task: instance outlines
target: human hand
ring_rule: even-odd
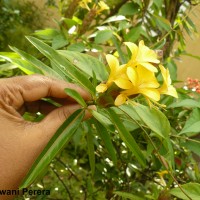
[[[86,101],[91,99],[89,94],[79,87],[73,84],[39,75],[32,75],[30,76],[22,76],[4,79],[0,79],[0,189],[17,189],[20,183],[30,168],[37,157],[41,152],[56,131],[65,120],[75,111],[81,107],[78,104],[64,92],[64,88],[70,88],[76,90]],[[35,113],[40,112],[48,115],[40,122],[31,122],[25,121],[22,117],[22,115],[25,111]],[[58,108],[40,99],[46,97],[50,97],[56,100],[64,106]],[[86,110],[85,119],[90,117],[90,113]],[[91,109],[95,109],[92,106]]]

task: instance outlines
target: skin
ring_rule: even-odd
[[[59,80],[55,80],[44,76],[36,75],[32,75],[30,76],[22,76],[4,79],[0,79],[0,189],[17,189],[20,183],[30,168],[37,157],[41,152],[56,131],[65,120],[75,111],[81,107],[71,98],[64,93],[64,88],[70,88],[76,90],[86,101],[91,100],[90,95],[84,90],[76,85]],[[27,111],[33,113],[40,112],[46,114],[46,116],[41,122],[31,122],[25,121],[22,117],[23,113]],[[40,99],[45,97],[50,97],[64,106],[58,108]],[[90,106],[85,115],[85,119],[90,117],[89,109],[95,109],[95,106]],[[12,199],[12,197],[1,197],[1,199]]]

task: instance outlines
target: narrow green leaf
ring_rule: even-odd
[[[77,110],[63,123],[48,143],[42,152],[39,156],[34,163],[26,176],[22,182],[19,189],[28,187],[40,174],[43,170],[51,161],[57,154],[66,144],[71,138],[79,126],[84,116],[84,114],[83,110]]]
[[[48,75],[48,76],[60,79],[63,79],[58,73],[48,66],[46,65],[42,62],[31,55],[25,52],[14,47],[10,47],[11,49],[17,53],[23,58],[27,61],[29,62],[37,68],[41,70],[42,71],[44,75]]]
[[[28,36],[27,39],[43,54],[50,60],[54,63],[55,63],[58,68],[67,76],[68,76],[77,83],[86,89],[92,94],[94,95],[95,93],[95,89],[90,81],[86,75],[69,62],[66,58],[61,55],[55,50],[49,46],[38,39],[33,37]]]
[[[197,101],[192,99],[186,99],[173,103],[167,107],[169,108],[184,107],[193,108],[197,107],[200,108],[200,102]]]
[[[20,58],[20,57],[17,53],[13,52],[0,52],[0,58],[2,58],[11,62],[12,59]]]
[[[165,18],[158,15],[152,15],[152,19],[155,20],[155,21],[159,27],[163,28],[165,31],[170,31],[171,29],[171,25],[169,21],[170,20],[168,20]]]
[[[53,38],[52,43],[52,47],[55,49],[63,48],[64,47],[69,43],[67,39],[61,34],[57,35],[57,36]]]
[[[138,196],[130,193],[119,191],[115,191],[114,194],[116,194],[121,197],[132,200],[144,200],[144,198]]]
[[[108,73],[104,64],[97,59],[92,56],[85,54],[77,52],[70,51],[64,50],[59,50],[58,53],[64,56],[67,60],[78,68],[82,71],[86,73],[88,76],[93,77],[93,71],[95,74],[97,79],[101,81],[103,81],[107,80],[108,76]]]
[[[100,123],[96,121],[95,124],[95,126],[98,132],[104,143],[107,150],[110,155],[113,162],[116,167],[117,164],[117,160],[116,151],[113,145],[110,135],[105,127]]]
[[[115,130],[115,128],[112,123],[107,117],[100,113],[94,110],[91,111],[94,118],[98,121],[107,129],[112,132],[116,131]]]
[[[98,31],[96,36],[95,39],[95,43],[103,43],[109,40],[109,38],[110,40],[113,34],[113,31],[109,30],[101,30],[103,31]]]
[[[136,158],[143,167],[146,166],[145,163],[145,158],[142,152],[134,139],[131,134],[127,130],[121,121],[121,120],[118,116],[114,111],[113,109],[112,109],[107,110],[107,111],[109,115],[111,120],[115,126],[121,138],[127,146],[132,152],[135,156]]]
[[[196,183],[186,183],[188,184],[181,185],[181,186],[186,194],[190,197],[190,199],[179,189],[181,188],[174,188],[170,190],[170,193],[175,196],[179,198],[179,199],[188,200],[199,200],[200,194],[200,184]]]
[[[17,68],[17,66],[11,63],[8,63],[0,65],[0,71],[4,71],[13,69]]]
[[[103,24],[113,22],[125,20],[127,20],[125,16],[121,15],[116,15],[111,17],[110,17],[103,22]]]
[[[43,74],[43,72],[39,69],[35,67],[35,66],[28,62],[28,61],[16,58],[4,58],[6,59],[10,62],[14,64],[21,70],[25,73],[29,75],[32,74]]]
[[[83,98],[81,96],[78,92],[74,90],[69,88],[65,88],[64,90],[66,94],[73,98],[75,100],[81,105],[85,108],[87,107],[87,105]]]
[[[94,138],[93,134],[91,130],[91,125],[88,120],[87,122],[84,123],[87,125],[86,137],[87,135],[87,143],[88,151],[89,161],[91,169],[92,175],[94,175],[95,171],[95,155],[94,142]]]
[[[46,29],[42,30],[39,30],[34,32],[33,35],[34,35],[41,39],[47,40],[51,40],[55,37],[60,34],[58,30],[54,29]]]
[[[83,42],[80,42],[72,44],[67,47],[67,50],[72,51],[79,52],[79,53],[84,51],[86,47],[85,46]]]

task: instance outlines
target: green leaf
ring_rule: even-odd
[[[43,54],[55,64],[66,76],[68,76],[77,83],[86,89],[92,94],[94,95],[95,93],[95,89],[90,81],[86,75],[78,69],[71,64],[66,58],[59,54],[59,53],[49,46],[36,38],[32,37],[28,36],[30,37],[27,37],[30,42]]]
[[[70,62],[78,68],[83,71],[88,75],[91,77],[93,77],[93,71],[95,74],[97,79],[101,81],[103,81],[107,80],[108,76],[108,73],[105,66],[104,66],[102,62],[101,62],[96,58],[92,56],[85,54],[77,52],[62,50],[57,51],[62,55]]]
[[[110,155],[113,162],[116,167],[117,163],[117,160],[116,151],[113,145],[110,135],[105,127],[100,123],[96,121],[95,123],[95,127],[96,127],[98,133],[102,139],[108,152]]]
[[[149,107],[138,104],[138,105],[133,107],[133,108],[136,112],[138,115],[147,126],[155,133],[159,136],[165,139],[169,137],[170,129],[170,124],[167,118],[162,112],[157,109],[153,108],[149,108]]]
[[[163,47],[166,43],[166,39],[164,39],[166,38],[162,39],[154,44],[153,47],[153,49],[158,49],[158,50],[163,48]]]
[[[163,0],[153,0],[153,2],[157,7],[159,10],[160,10],[163,4]]]
[[[66,39],[62,34],[61,34],[57,35],[57,36],[53,38],[52,42],[52,46],[54,49],[58,49],[64,47],[69,43]]]
[[[14,59],[19,58],[21,57],[16,53],[14,52],[0,52],[0,58],[2,58],[11,62],[13,58]]]
[[[158,137],[164,139],[163,144],[167,150],[167,154],[165,156],[170,162],[167,164],[171,164],[169,165],[174,166],[174,154],[172,146],[170,140],[169,135],[171,126],[167,118],[162,112],[157,109],[153,108],[150,109],[149,107],[138,104],[137,106],[127,105],[123,105],[119,107],[122,111],[130,117],[134,122],[138,120],[139,124],[144,124],[148,126]]]
[[[170,190],[170,194],[171,194],[179,198],[179,199],[188,200],[199,200],[200,194],[200,184],[196,183],[186,183],[188,184],[181,185],[184,191],[190,198],[190,199],[179,189],[181,188],[174,188]]]
[[[179,134],[181,134],[188,133],[185,135],[189,136],[191,136],[195,135],[195,134],[200,132],[200,109],[198,108],[194,108],[190,116],[187,120],[185,124],[185,125],[182,130]]]
[[[171,29],[171,25],[169,21],[165,18],[157,15],[153,15],[152,17],[152,21],[153,20],[156,22],[157,26],[162,28],[166,31],[170,31]]]
[[[119,135],[124,142],[127,146],[132,152],[135,156],[136,158],[143,167],[145,167],[145,158],[142,152],[134,139],[130,133],[125,127],[121,121],[121,120],[118,116],[114,111],[113,109],[108,109],[107,111],[109,115],[111,120],[115,126],[119,134]]]
[[[4,71],[13,69],[17,68],[17,66],[11,63],[8,63],[0,65],[0,71]]]
[[[43,74],[48,76],[60,79],[63,79],[58,73],[48,66],[46,65],[42,62],[31,55],[25,52],[14,47],[11,47],[11,49],[17,53],[23,58],[30,63],[36,68],[37,68],[43,72]]]
[[[179,134],[179,135],[187,133],[186,134],[187,136],[191,136],[190,137],[195,135],[200,132],[200,121],[193,123],[190,127],[184,128]]]
[[[69,88],[65,88],[64,90],[66,94],[73,98],[75,100],[81,105],[85,108],[87,107],[87,105],[83,98],[81,96],[78,92],[74,90]]]
[[[185,147],[199,156],[200,156],[200,140],[194,140],[190,141],[186,141],[185,143],[180,143],[182,144],[180,145]]]
[[[114,31],[108,30],[101,30],[103,31],[98,31],[98,32],[95,38],[95,43],[103,43],[107,41],[112,38],[113,32]]]
[[[94,110],[90,111],[92,112],[92,114],[96,120],[100,122],[105,128],[112,132],[116,131],[115,130],[115,129],[111,121],[106,117],[102,114]]]
[[[14,58],[8,57],[8,58],[4,56],[4,60],[5,59],[10,62],[14,64],[25,73],[30,75],[31,74],[43,74],[43,72],[39,69],[35,67],[35,66],[28,62],[28,61],[16,58]]]
[[[87,141],[88,153],[90,166],[92,174],[93,176],[95,172],[95,155],[94,142],[94,138],[93,134],[91,130],[91,123],[90,125],[89,121],[88,121],[84,123],[86,127],[85,126],[86,131]]]
[[[168,58],[167,58],[165,66],[169,69],[170,76],[172,81],[176,81],[177,79],[177,66],[173,59],[170,57]]]
[[[33,34],[34,35],[41,39],[48,40],[53,40],[53,38],[60,34],[58,30],[54,29],[50,29],[50,28],[48,29],[35,31]]]
[[[103,22],[103,24],[113,22],[125,20],[127,20],[125,16],[121,15],[118,15],[110,17]]]
[[[128,41],[135,43],[141,36],[141,32],[143,31],[141,27],[142,26],[135,26],[137,27],[132,27],[134,28],[130,29],[130,31],[125,37],[127,42]]]
[[[144,200],[144,198],[138,196],[130,193],[118,191],[115,191],[114,194],[116,194],[121,197],[132,200]]]
[[[80,52],[84,51],[86,47],[85,46],[83,42],[79,42],[79,43],[72,44],[67,47],[68,50],[71,51]]]
[[[19,189],[28,187],[40,174],[46,166],[48,166],[52,159],[56,156],[59,151],[63,149],[63,148],[66,144],[71,138],[79,126],[84,116],[84,114],[83,110],[77,110],[64,122],[56,132],[34,163],[26,176],[22,182]]]
[[[192,99],[186,99],[179,101],[171,104],[171,105],[168,106],[168,108],[173,108],[182,107],[193,108],[197,107],[200,108],[200,102],[197,101]]]
[[[138,4],[131,2],[124,4],[119,10],[119,14],[122,15],[127,16],[127,15],[131,16],[134,15],[139,12],[139,8],[140,8]]]

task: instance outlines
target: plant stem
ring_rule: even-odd
[[[73,199],[70,192],[68,188],[64,182],[60,177],[59,175],[53,167],[51,167],[52,170],[56,176],[62,184],[68,194],[69,198],[69,200],[73,200]]]

